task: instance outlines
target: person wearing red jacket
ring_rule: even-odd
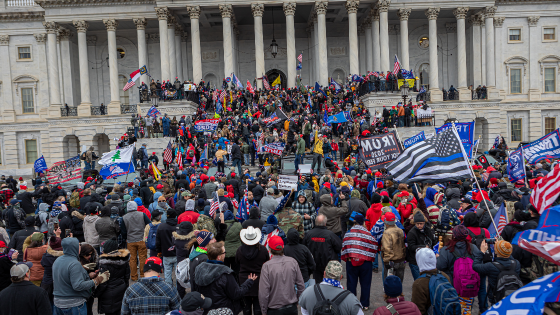
[[[191,199],[190,199],[186,201],[185,206],[185,212],[181,213],[178,218],[177,224],[179,224],[186,221],[191,222],[193,225],[196,224],[200,214],[194,211],[195,207],[195,201]]]
[[[367,210],[366,215],[366,228],[369,230],[373,229],[372,228],[377,222],[380,219],[382,212],[383,205],[381,204],[382,196],[376,193],[373,193],[373,195],[371,199],[372,203],[371,207]]]
[[[133,200],[137,203],[137,210],[138,212],[142,212],[147,215],[148,219],[152,220],[151,219],[151,213],[148,209],[143,206],[143,203],[141,198],[138,197]]]
[[[401,216],[401,223],[404,224],[404,221],[411,215],[413,211],[416,207],[417,203],[416,199],[412,196],[406,191],[401,191],[396,197],[400,197],[400,201],[396,208],[399,212]],[[412,197],[412,199],[409,198]]]

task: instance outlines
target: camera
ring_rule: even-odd
[[[485,242],[490,245],[491,244],[495,244],[496,240],[497,239],[492,238],[488,238],[484,240],[486,241]]]

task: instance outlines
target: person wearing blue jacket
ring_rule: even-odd
[[[170,120],[167,113],[166,113],[162,119],[163,132],[163,136],[165,137],[169,136],[170,124]]]

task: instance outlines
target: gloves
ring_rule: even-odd
[[[101,273],[95,278],[92,280],[94,281],[96,286],[98,286],[103,283],[104,283],[109,280],[110,276],[110,272],[108,271],[104,271],[106,272]]]
[[[95,269],[96,265],[96,263],[87,263],[89,264],[84,264],[83,267],[87,270],[91,271]]]

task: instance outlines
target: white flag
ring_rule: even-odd
[[[103,165],[107,165],[119,163],[130,163],[131,161],[134,148],[134,144],[126,147],[104,153],[101,158],[98,162],[98,164]]]

